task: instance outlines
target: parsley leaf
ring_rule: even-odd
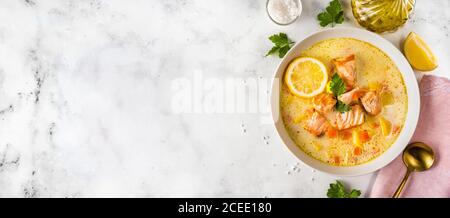
[[[339,181],[336,181],[336,183],[331,183],[327,193],[328,198],[357,198],[361,195],[361,191],[354,189],[353,189],[349,192],[350,193],[346,192],[344,185]]]
[[[286,47],[281,47],[278,52],[279,52],[279,58],[283,58],[289,50],[291,48],[288,46],[284,46]]]
[[[346,112],[350,110],[350,106],[346,104],[339,100],[337,100],[336,106],[336,110],[340,112],[341,113],[342,113]]]
[[[336,183],[331,183],[329,188],[327,192],[327,197],[330,198],[344,198],[345,196],[345,188],[341,182],[340,181],[336,181]]]
[[[280,48],[278,47],[272,47],[272,49],[268,51],[269,52],[265,55],[268,56],[274,54],[278,52]]]
[[[323,13],[318,14],[317,18],[319,21],[320,26],[324,27],[328,25],[329,23],[333,23],[333,18],[331,14],[330,16],[330,14],[326,12],[321,12]]]
[[[287,34],[283,33],[279,33],[278,35],[276,34],[269,37],[269,41],[270,39],[275,45],[275,46],[279,47],[283,47],[287,45],[289,45],[290,40],[288,39]]]
[[[330,89],[334,95],[336,97],[344,93],[346,89],[346,87],[344,81],[340,78],[338,74],[335,73],[332,77],[330,83]]]
[[[361,195],[361,191],[359,190],[353,189],[348,195],[349,198],[357,198]]]
[[[344,82],[336,72],[332,77],[330,83],[330,89],[333,94],[336,98],[340,95],[341,95],[346,91],[346,87]],[[337,100],[337,102],[335,106],[337,111],[341,112],[342,113],[349,111],[350,109],[349,105],[346,104],[339,100]]]
[[[330,23],[333,28],[336,24],[340,24],[343,23],[344,19],[344,14],[342,6],[339,0],[332,0],[329,4],[325,11],[321,12],[317,17],[320,23],[320,26],[324,27],[328,25]]]
[[[294,42],[290,40],[286,34],[284,33],[278,33],[280,34],[276,34],[269,37],[269,39],[274,45],[268,52],[265,56],[273,55],[274,54],[278,53],[279,58],[283,58],[289,50]]]

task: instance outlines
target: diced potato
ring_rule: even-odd
[[[303,115],[301,115],[299,116],[294,119],[294,123],[296,123],[296,124],[301,122],[301,120],[302,122],[305,116]]]
[[[368,85],[369,90],[373,91],[377,91],[380,86],[381,85],[377,82],[370,82]]]
[[[375,131],[372,129],[368,129],[367,131],[369,135],[370,139],[371,138],[376,135],[376,131]]]
[[[294,97],[290,95],[287,95],[286,97],[286,101],[288,105],[293,103],[294,99]]]
[[[380,126],[378,122],[379,121],[374,121],[376,120],[373,121],[368,123],[368,126],[373,129],[375,129],[379,127]]]
[[[343,161],[344,165],[348,164],[348,160],[350,155],[351,155],[349,150],[347,150],[345,154],[345,156]]]
[[[369,115],[367,115],[366,118],[366,122],[368,126],[372,129],[378,128],[379,126],[377,119],[373,116]]]
[[[313,141],[313,143],[312,143],[314,148],[316,151],[320,151],[322,148],[322,147],[321,143],[317,142],[318,141]]]
[[[360,137],[359,132],[357,129],[353,129],[352,132],[352,141],[355,146],[362,147],[362,143],[363,144]]]
[[[390,105],[394,103],[394,99],[392,93],[390,92],[383,92],[381,95],[381,101],[383,106]]]
[[[331,145],[327,147],[326,150],[326,155],[328,159],[330,159],[334,156],[337,151],[336,152],[337,148],[337,147],[333,145]]]
[[[380,117],[379,120],[381,128],[382,133],[384,136],[388,136],[391,132],[391,122],[382,117]]]

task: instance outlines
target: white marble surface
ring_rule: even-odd
[[[271,47],[267,36],[283,31],[296,41],[320,28],[314,17],[329,1],[303,0],[303,12],[299,20],[285,28],[274,24],[266,17],[264,0],[172,0],[168,1],[146,0],[0,0],[0,197],[273,197],[324,197],[328,184],[337,178],[317,172],[302,164],[282,145],[271,125],[260,125],[258,114],[174,114],[170,105],[173,93],[170,87],[174,78],[191,76],[193,71],[200,70],[208,77],[270,77],[280,59],[272,57],[264,58],[263,54]],[[409,31],[414,30],[426,39],[440,60],[440,66],[433,74],[449,76],[450,71],[450,24],[450,1],[418,0],[414,18],[401,31],[383,35],[397,46]],[[375,174],[341,179],[367,195]],[[343,26],[355,26],[345,0],[347,20]],[[300,170],[291,170],[296,164]]]

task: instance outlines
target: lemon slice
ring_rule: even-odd
[[[327,69],[325,65],[320,61],[314,58],[306,57],[301,57],[293,60],[289,65],[286,70],[285,75],[285,82],[288,87],[290,92],[300,97],[309,98],[317,95],[323,92],[326,86],[328,78]]]
[[[425,71],[429,71],[434,69],[438,66],[436,57],[434,55],[431,50],[421,37],[412,31],[407,37],[404,43],[404,51],[405,55],[412,67],[418,70]]]

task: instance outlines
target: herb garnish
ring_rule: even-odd
[[[330,83],[330,89],[333,94],[336,98],[341,95],[346,91],[346,87],[344,82],[336,72],[332,77]],[[336,110],[342,113],[349,111],[350,109],[349,105],[346,104],[339,100],[337,100],[337,102],[335,106]]]
[[[327,193],[328,198],[357,198],[361,195],[361,191],[356,189],[353,189],[349,192],[346,191],[344,186],[340,181],[336,181],[336,183],[331,183]]]
[[[337,100],[336,106],[336,110],[342,113],[346,112],[350,110],[350,106],[346,104],[339,100]]]
[[[266,55],[267,56],[278,53],[279,58],[283,58],[289,50],[294,42],[290,40],[286,34],[284,33],[278,33],[280,34],[276,34],[269,37],[269,39],[274,45],[271,50],[270,49]]]
[[[332,0],[326,8],[327,9],[319,14],[318,14],[317,18],[320,23],[320,24],[323,28],[329,24],[333,27],[337,24],[339,24],[343,23],[344,19],[344,14],[341,3],[337,0]]]
[[[336,72],[332,77],[330,83],[330,89],[334,95],[336,97],[342,94],[346,91],[345,83],[344,82]]]

